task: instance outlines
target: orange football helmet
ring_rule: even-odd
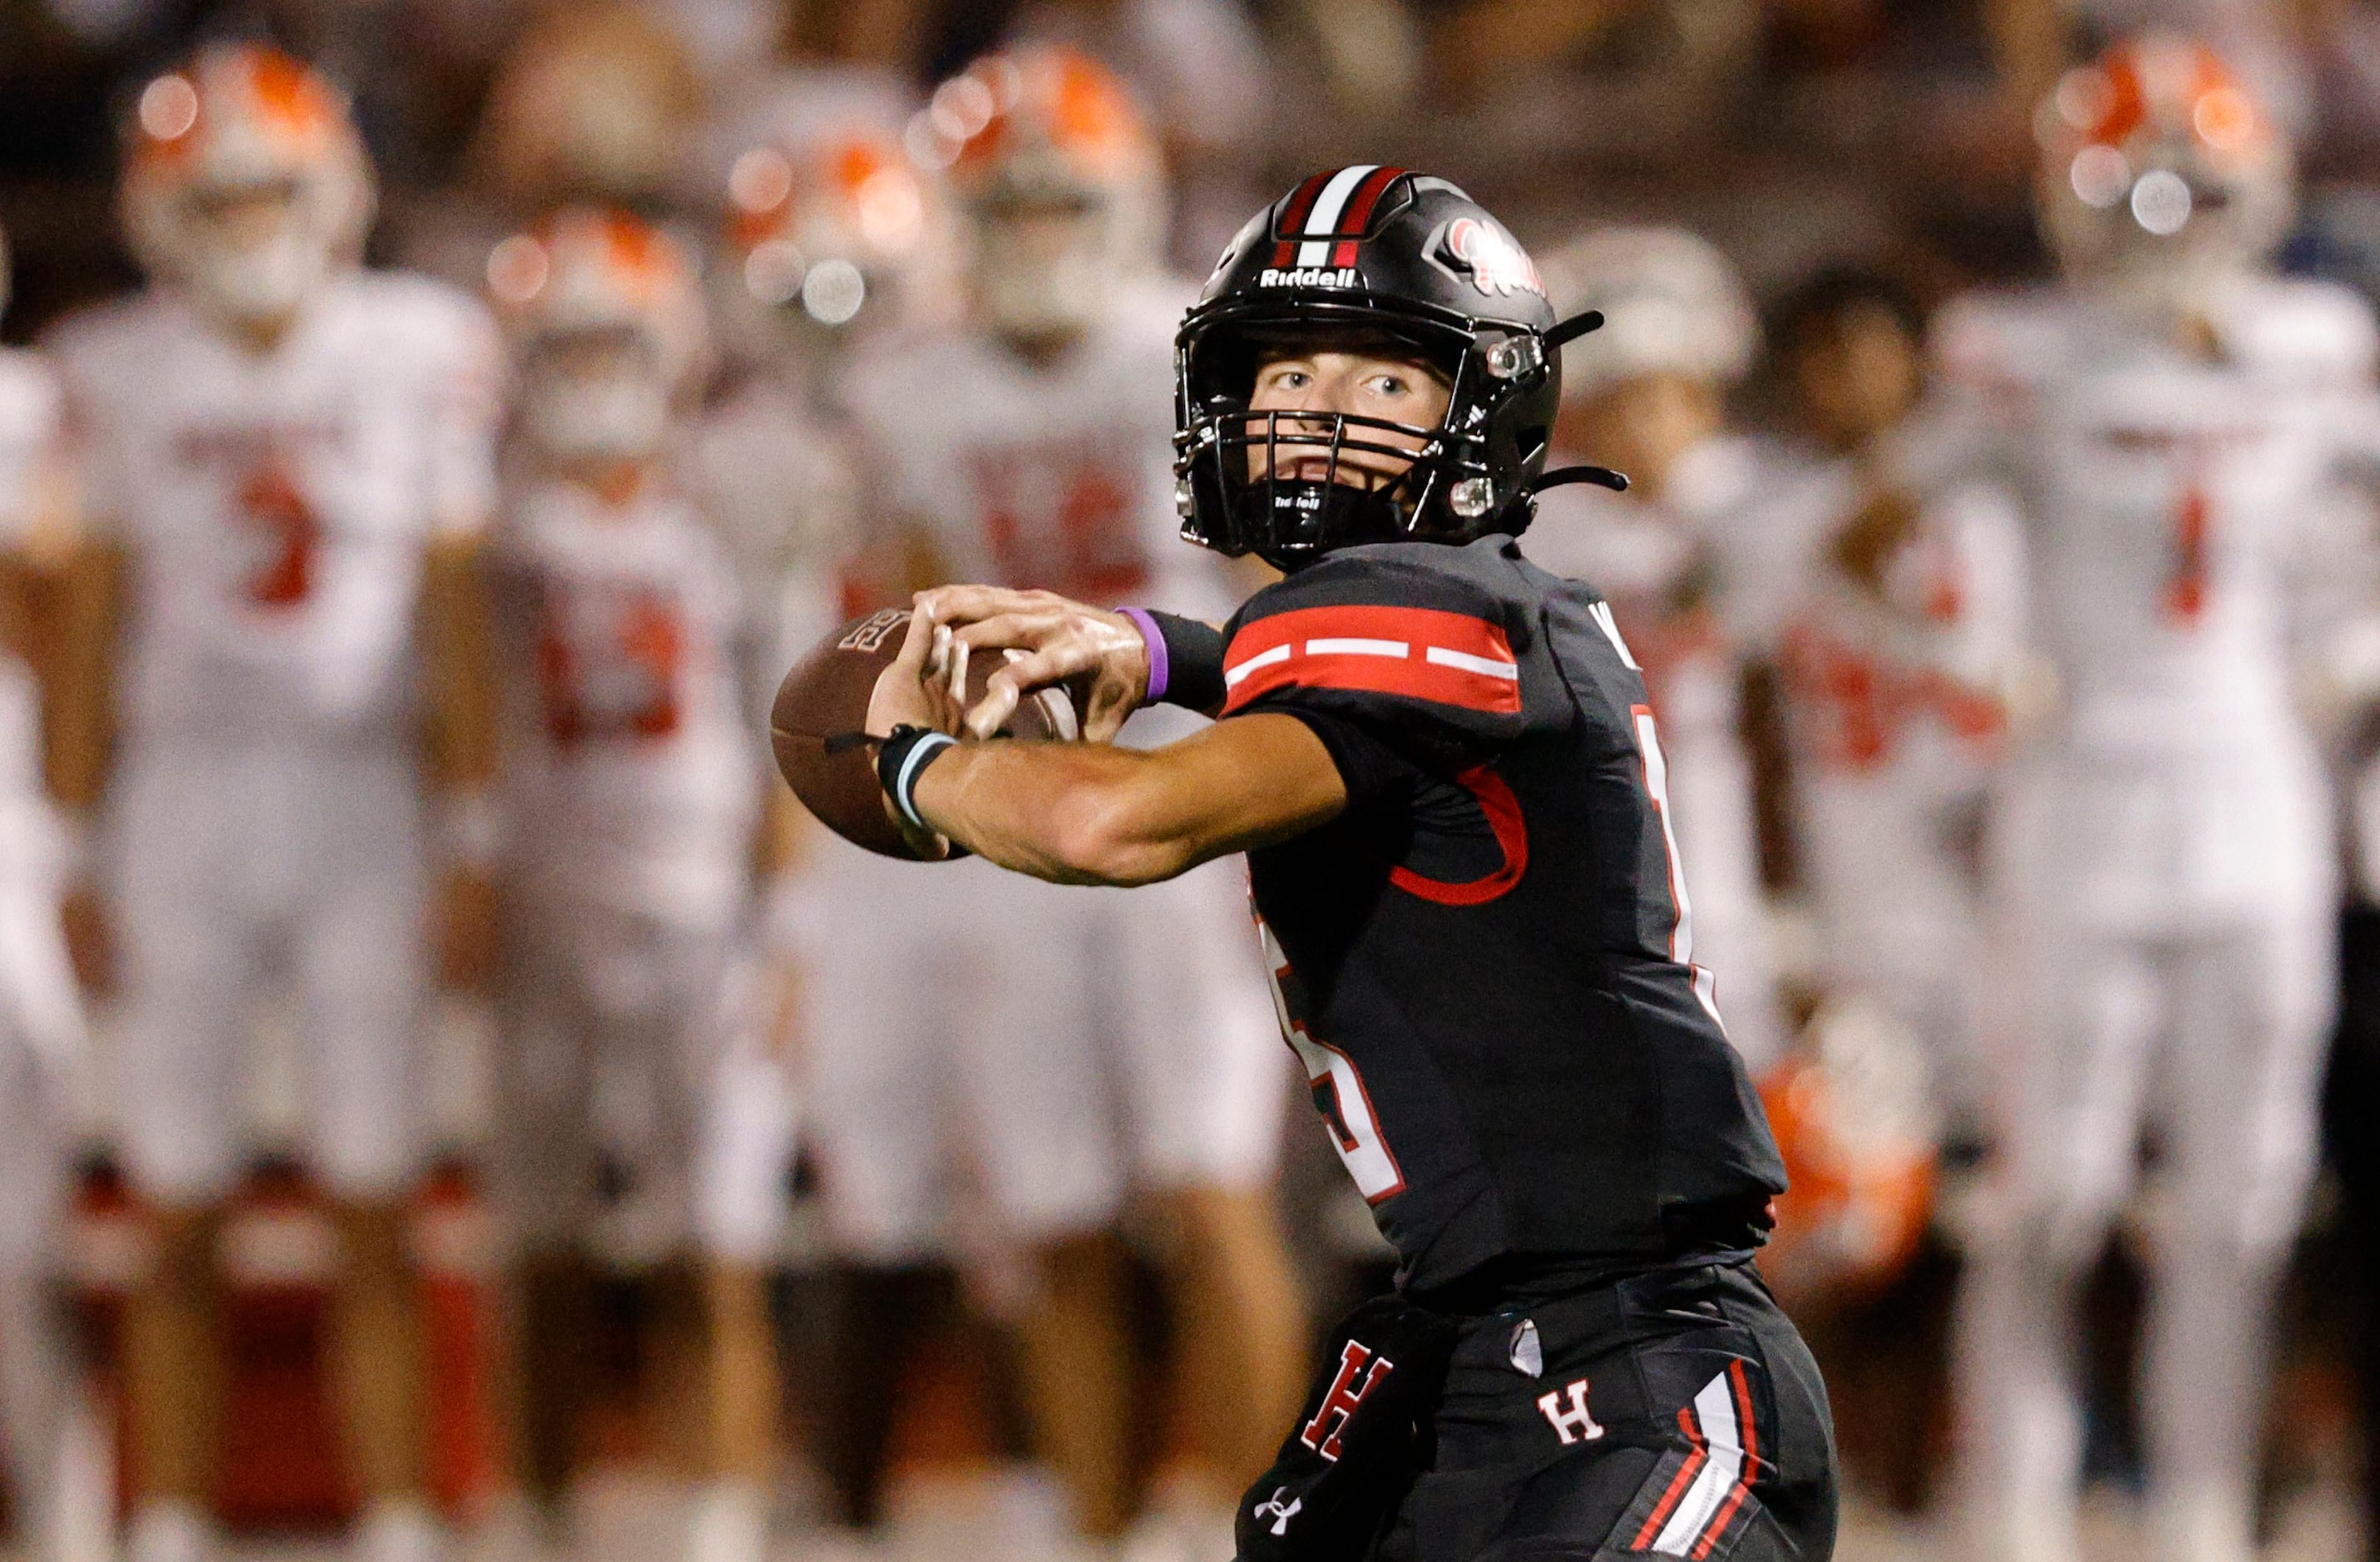
[[[835,328],[892,318],[917,303],[915,283],[936,250],[942,222],[934,188],[896,140],[873,131],[851,130],[791,153],[775,146],[754,147],[738,157],[729,175],[728,245],[747,298],[771,309],[794,308],[816,325]]]
[[[1937,1154],[1936,1126],[1928,1100],[1925,1062],[1909,1033],[1876,1007],[1854,1000],[1829,1000],[1812,1021],[1809,1044],[1779,1064],[1762,1083],[1761,1094],[1788,1173],[1790,1190],[1776,1202],[1778,1224],[1761,1258],[1761,1271],[1789,1306],[1817,1296],[1844,1300],[1872,1295],[1891,1282],[1912,1258],[1932,1213]]]
[[[2286,236],[2294,210],[2292,158],[2284,135],[2219,55],[2203,42],[2153,31],[2114,45],[2093,63],[2067,73],[2040,110],[2036,128],[2044,152],[2036,194],[2046,236],[2070,278],[2144,294],[2152,301],[2186,303],[2208,285],[2253,268]]]
[[[994,332],[1026,339],[1073,335],[1098,320],[1119,284],[1156,269],[1163,223],[1162,163],[1157,140],[1126,85],[1104,66],[1071,48],[1039,44],[986,57],[939,88],[910,137],[927,162],[941,165],[971,226],[970,275],[978,315]]]
[[[554,459],[638,459],[657,453],[667,439],[675,408],[709,360],[709,340],[696,266],[686,250],[666,233],[635,216],[611,207],[576,206],[553,214],[529,231],[504,239],[491,251],[487,267],[488,290],[516,346],[519,369],[519,430],[539,453]]]
[[[184,66],[148,81],[139,96],[129,132],[119,204],[129,242],[152,275],[186,292],[202,311],[236,324],[286,317],[326,277],[358,259],[374,204],[370,167],[343,96],[304,65],[276,50],[258,43],[208,46]]]

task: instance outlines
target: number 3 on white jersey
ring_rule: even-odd
[[[1630,710],[1642,765],[1644,785],[1659,824],[1666,855],[1668,885],[1675,914],[1667,949],[1670,958],[1688,967],[1698,1000],[1715,1021],[1721,1021],[1716,1003],[1715,975],[1693,963],[1692,909],[1668,796],[1666,760],[1659,743],[1654,713],[1648,705],[1633,705]]]

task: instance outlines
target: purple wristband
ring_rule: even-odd
[[[1170,661],[1163,633],[1148,611],[1136,607],[1125,606],[1114,610],[1129,619],[1144,640],[1148,656],[1148,686],[1141,703],[1145,706],[1156,704],[1162,700],[1170,681]]]

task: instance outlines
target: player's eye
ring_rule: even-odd
[[[1382,374],[1375,377],[1371,384],[1374,394],[1384,398],[1394,398],[1407,394],[1411,388],[1409,383],[1402,377],[1392,374]]]

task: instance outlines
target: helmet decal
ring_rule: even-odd
[[[1357,245],[1379,212],[1381,196],[1407,170],[1379,165],[1353,165],[1310,177],[1281,206],[1270,269],[1279,270],[1343,269],[1357,264]]]
[[[1483,293],[1505,296],[1525,291],[1544,297],[1546,290],[1536,265],[1515,241],[1494,224],[1464,215],[1450,222],[1433,249],[1433,254],[1463,272]]]

